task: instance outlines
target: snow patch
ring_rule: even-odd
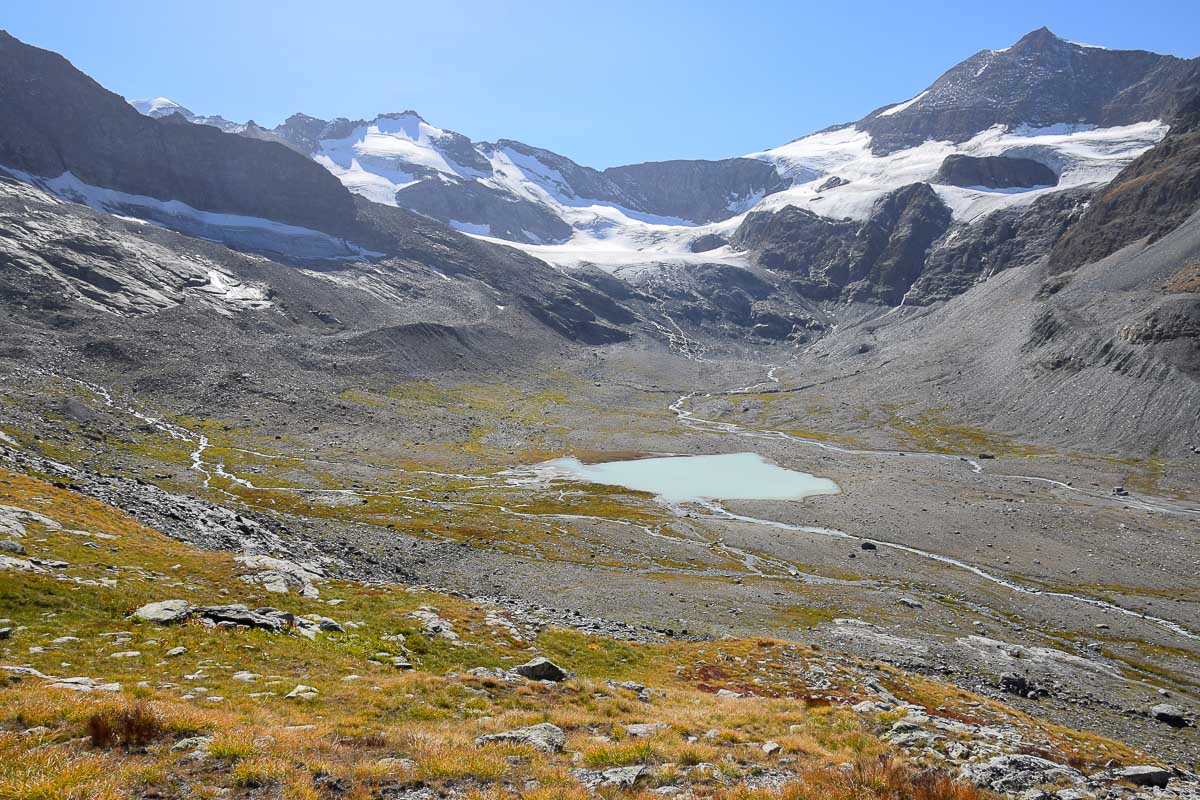
[[[156,224],[192,237],[211,240],[249,249],[308,259],[356,261],[384,255],[360,247],[350,242],[316,230],[282,223],[262,218],[196,209],[178,200],[163,200],[90,185],[68,172],[53,178],[38,177],[11,167],[0,168],[14,177],[38,187],[61,199],[85,205],[102,212]]]
[[[187,115],[191,114],[184,106],[166,97],[147,98],[128,101],[138,112],[144,115],[154,117],[166,116],[178,112]]]
[[[878,117],[890,116],[902,112],[920,100],[928,94],[928,89],[909,100],[905,102],[900,103],[885,110],[876,115]]]
[[[471,234],[476,236],[485,237],[491,236],[491,232],[490,225],[465,222],[454,220],[450,220],[448,224],[454,229],[464,233]]]

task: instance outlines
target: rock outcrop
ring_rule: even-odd
[[[1005,270],[1030,264],[1048,254],[1062,235],[1083,213],[1095,191],[1091,186],[1085,186],[1046,194],[1029,205],[1000,210],[972,222],[955,224],[930,248],[924,268],[906,298],[906,304],[922,305],[948,299],[964,292],[977,283]]]
[[[1051,168],[1040,162],[1026,158],[1002,156],[976,157],[963,154],[951,154],[944,159],[936,175],[931,179],[931,183],[967,187],[980,186],[993,189],[1025,188],[1053,186],[1058,184],[1058,176]]]
[[[1164,140],[1124,169],[1094,200],[1080,220],[1064,234],[1053,250],[1050,263],[1053,272],[1065,272],[1107,256],[1127,245],[1144,238],[1151,243],[1178,227],[1200,207],[1200,76],[1191,86],[1192,95],[1174,119]]]
[[[951,224],[951,213],[927,183],[916,183],[901,188],[878,199],[866,222],[830,220],[790,205],[777,212],[754,212],[748,215],[731,239],[734,246],[748,251],[762,266],[794,275],[793,285],[801,294],[815,300],[871,301],[897,305],[921,275],[929,249]]]
[[[704,223],[726,219],[765,196],[786,188],[788,182],[780,176],[773,165],[756,159],[734,158],[716,161],[678,160],[637,164],[606,168],[602,174],[611,180],[632,199],[634,209],[657,215]]]

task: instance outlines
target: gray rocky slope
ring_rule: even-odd
[[[872,134],[872,148],[878,152],[892,152],[933,138],[960,142],[996,124],[1037,128],[1067,124],[1089,124],[1105,127],[1152,119],[1169,119],[1179,108],[1178,88],[1195,79],[1199,65],[1196,59],[1189,60],[1143,51],[1110,50],[1066,41],[1043,27],[1028,34],[1007,49],[981,51],[947,71],[912,101],[897,110],[893,105],[879,109],[856,124]]]
[[[1065,276],[1053,274],[1044,257],[1020,269],[1009,270],[949,302],[848,326],[818,343],[816,355],[835,361],[842,370],[862,373],[854,382],[895,402],[950,409],[957,418],[1036,441],[1117,455],[1154,452],[1186,456],[1200,441],[1200,396],[1195,318],[1200,301],[1197,282],[1181,283],[1180,272],[1200,258],[1200,214],[1194,213],[1182,226],[1150,245],[1143,239]]]

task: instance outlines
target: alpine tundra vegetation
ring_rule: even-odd
[[[1079,44],[1042,28],[972,55],[902,101],[774,147],[720,160],[685,159],[594,168],[513,138],[479,142],[410,111],[325,119],[297,113],[272,126],[200,114],[167,97],[126,100],[60,56],[0,30],[0,800],[199,798],[453,800],[651,797],[806,800],[1200,800],[1200,59]]]

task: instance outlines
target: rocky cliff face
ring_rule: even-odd
[[[26,45],[4,32],[0,34],[0,163],[42,177],[56,177],[68,171],[87,184],[165,200],[176,199],[197,209],[260,217],[334,233],[345,233],[354,219],[352,199],[328,172],[279,145],[223,133],[210,126],[189,124],[176,114],[158,120],[140,114],[120,97],[105,90],[57,54]]]
[[[791,206],[776,212],[751,212],[733,236],[732,245],[749,252],[761,266],[794,274],[793,286],[807,297],[818,300],[833,299],[899,304],[920,275],[930,246],[950,227],[951,213],[928,184],[920,183],[900,188],[879,199],[866,222],[829,220]]]
[[[630,206],[653,214],[703,223],[723,220],[748,207],[761,198],[785,188],[788,184],[769,163],[753,159],[736,158],[717,161],[683,160],[647,163],[609,168],[602,173],[623,189],[636,205]]]
[[[473,226],[486,235],[511,241],[534,243],[556,243],[568,239],[572,232],[571,227],[545,206],[509,195],[475,181],[450,183],[437,178],[427,178],[397,191],[394,198],[399,206],[447,223]]]
[[[1146,237],[1152,242],[1178,227],[1200,207],[1200,80],[1191,85],[1195,91],[1174,119],[1167,137],[1156,147],[1142,156],[1118,175],[1099,195],[1076,225],[1069,229],[1055,247],[1051,259],[1051,269],[1056,272],[1068,271],[1110,255],[1126,245]]]
[[[1032,32],[1007,49],[982,51],[943,74],[929,88],[907,103],[878,110],[856,124],[873,135],[872,148],[882,154],[917,145],[930,138],[960,142],[994,125],[1039,127],[1064,124],[1122,125],[1138,121],[1169,118],[1178,107],[1177,89],[1188,82],[1200,62],[1142,51],[1110,50],[1068,42],[1044,28]]]
[[[998,156],[978,157],[961,154],[952,154],[945,158],[931,183],[967,187],[980,186],[995,189],[1024,188],[1053,186],[1058,184],[1058,176],[1052,169],[1040,162],[1027,158]]]
[[[1001,210],[968,224],[955,224],[930,248],[924,268],[906,298],[906,304],[924,305],[949,299],[966,291],[976,284],[1008,269],[1027,265],[1047,255],[1064,232],[1080,217],[1096,190],[1086,186],[1045,195],[1030,205]]]

